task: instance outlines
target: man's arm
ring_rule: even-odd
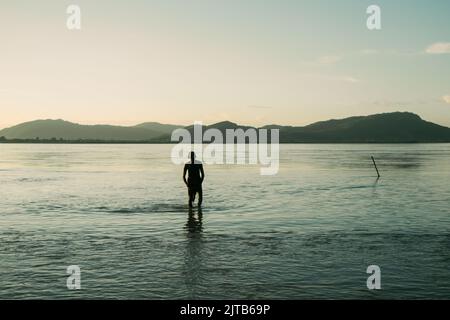
[[[187,165],[188,164],[185,164],[183,172],[183,180],[186,185],[188,184],[186,178],[187,168],[188,170]]]
[[[202,163],[200,166],[201,178],[201,182],[203,182],[205,175]]]

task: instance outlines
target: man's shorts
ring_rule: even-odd
[[[202,184],[203,183],[199,182],[188,181],[188,186],[189,192],[194,192],[194,193],[202,191]]]

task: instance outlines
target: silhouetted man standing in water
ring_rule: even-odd
[[[185,164],[183,174],[183,179],[188,188],[189,200],[189,207],[192,207],[195,196],[197,192],[199,195],[198,205],[201,206],[202,202],[202,183],[205,176],[202,163],[199,161],[195,161],[195,153],[191,151],[190,156],[191,161]],[[186,179],[186,173],[188,173],[188,179]]]

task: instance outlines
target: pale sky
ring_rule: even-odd
[[[129,125],[150,121],[188,125],[196,121],[211,123],[226,120],[252,125],[270,124],[301,125],[326,119],[393,111],[412,111],[431,121],[450,127],[450,1],[402,0],[340,0],[292,0],[90,0],[0,0],[0,128],[36,119],[61,119],[86,124],[103,123]],[[366,7],[374,3],[381,7],[382,30],[370,32],[366,26]],[[69,31],[66,27],[66,9],[71,3],[81,7],[81,31]]]

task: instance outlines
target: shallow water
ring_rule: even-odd
[[[187,205],[187,193],[181,179],[182,168],[171,163],[169,145],[72,145],[0,144],[0,298],[53,298],[222,299],[385,298],[450,298],[450,144],[364,145],[281,145],[280,170],[277,176],[261,176],[256,165],[205,165],[204,205],[200,216],[196,209],[190,214]],[[371,291],[366,288],[366,267],[374,264],[380,266],[382,290]],[[82,290],[68,290],[66,268],[70,265],[80,265]],[[376,158],[382,177],[377,181],[370,155]]]

